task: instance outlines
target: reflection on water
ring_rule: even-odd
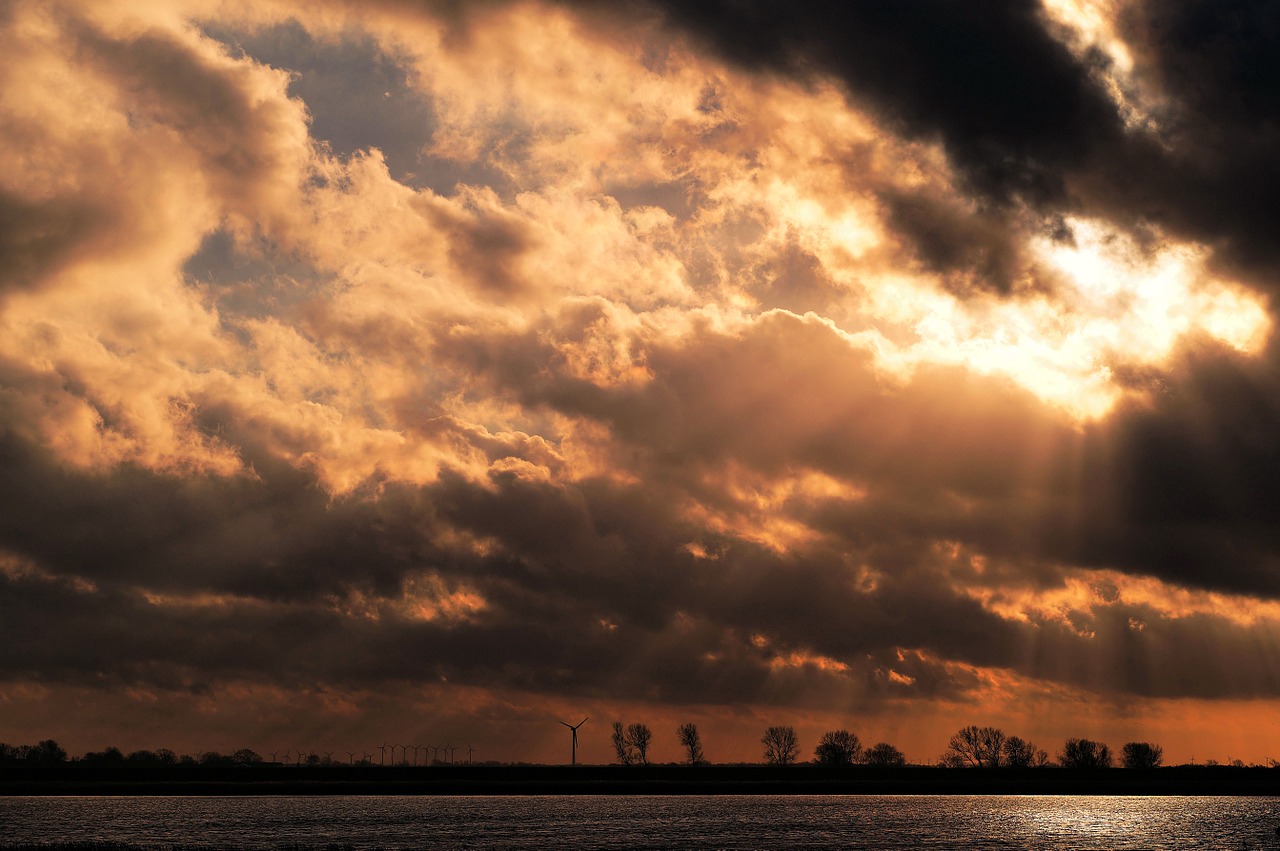
[[[236,849],[353,847],[357,848],[713,848],[970,849],[1280,849],[1280,798],[1245,798],[1004,796],[711,796],[351,797],[92,797],[0,799],[0,847],[77,843],[150,849]]]

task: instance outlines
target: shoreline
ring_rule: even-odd
[[[645,795],[1079,795],[1128,796],[1280,796],[1280,769],[1191,766],[1144,770],[1114,769],[1085,771],[1054,768],[1024,769],[950,769],[922,766],[886,768],[851,767],[836,769],[806,765],[781,768],[770,766],[442,766],[420,767],[338,766],[313,768],[275,765],[228,767],[175,766],[167,767],[105,766],[70,763],[60,766],[0,770],[0,796],[146,795],[151,796],[262,796],[409,795],[434,796]]]

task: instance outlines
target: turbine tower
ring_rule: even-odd
[[[578,745],[578,729],[589,719],[585,717],[578,725],[572,725],[566,722],[561,721],[557,722],[567,727],[571,730],[572,737],[571,754],[571,765],[576,765],[576,752]]]

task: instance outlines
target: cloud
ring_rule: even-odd
[[[1257,50],[1235,59],[1198,37],[1191,6],[1119,14],[1067,1],[985,8],[689,3],[617,7],[592,4],[189,5],[122,10],[16,4],[0,66],[6,86],[0,244],[0,616],[16,637],[0,660],[0,679],[51,693],[153,694],[195,713],[245,694],[269,706],[276,688],[306,693],[359,729],[371,694],[460,688],[489,710],[522,702],[716,713],[857,711],[878,718],[1012,712],[1025,701],[1274,699],[1274,537],[1270,530],[1275,358],[1268,301],[1253,287],[1267,262],[1257,229],[1204,215],[1229,201],[1233,162],[1217,153],[1209,127],[1259,141],[1246,117],[1268,111]],[[1198,84],[1175,60],[1185,54],[1206,71]]]

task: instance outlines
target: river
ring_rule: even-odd
[[[1057,851],[1112,849],[1280,849],[1280,799],[1230,797],[917,796],[585,796],[471,797],[351,796],[322,797],[0,797],[0,847],[77,846],[96,849],[299,849],[532,848],[565,849],[703,848],[730,849],[783,848],[844,849],[1041,849]]]

